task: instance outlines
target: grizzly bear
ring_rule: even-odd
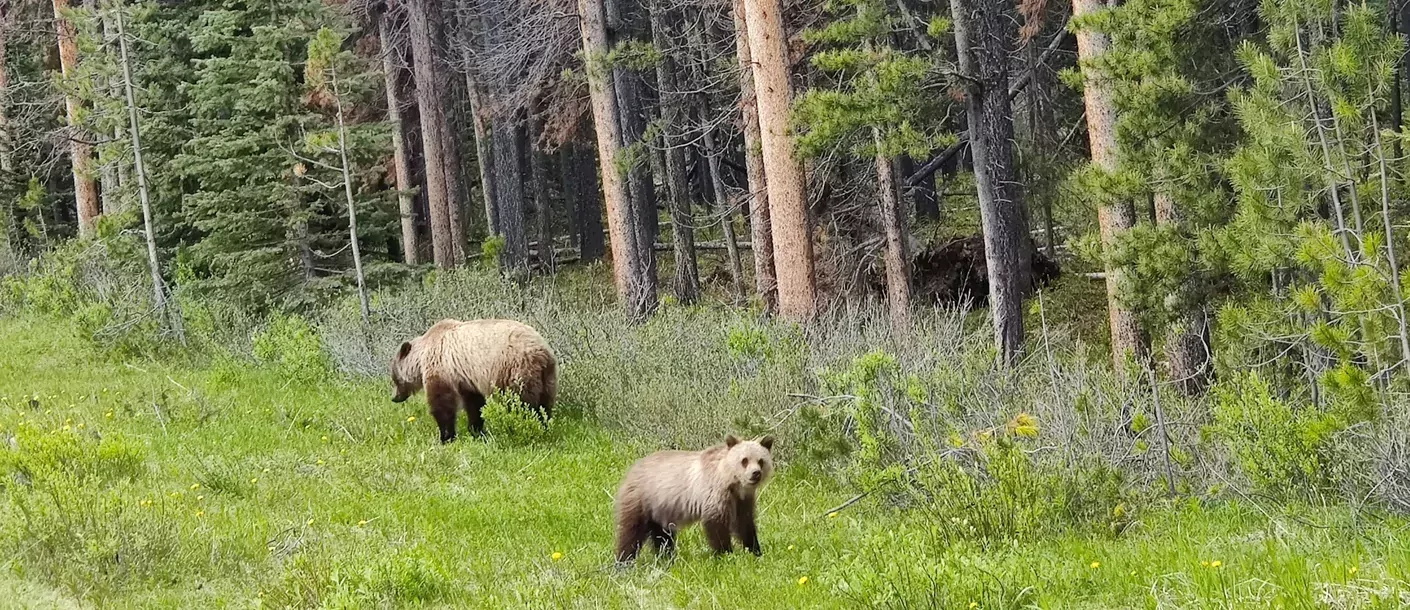
[[[525,405],[537,410],[545,423],[549,419],[556,396],[556,361],[554,353],[541,335],[531,327],[516,321],[496,319],[465,321],[446,319],[435,324],[424,334],[402,344],[391,363],[391,375],[395,391],[392,402],[403,402],[424,387],[431,414],[439,426],[441,443],[449,443],[456,438],[457,409],[462,405],[467,413],[470,431],[482,435],[484,427],[481,411],[488,396],[499,390],[510,390],[517,393]]]
[[[633,561],[648,538],[662,556],[674,553],[676,535],[679,530],[696,522],[702,522],[707,541],[714,553],[723,554],[733,551],[731,534],[737,536],[745,548],[756,555],[763,554],[758,539],[755,515],[757,493],[771,476],[773,436],[766,436],[756,441],[741,441],[730,434],[723,443],[701,451],[660,451],[639,460],[627,472],[615,498],[617,523],[616,558],[620,564]]]

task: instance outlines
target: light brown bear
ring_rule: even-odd
[[[632,562],[649,538],[662,556],[673,553],[676,533],[682,528],[701,521],[709,545],[717,555],[733,551],[731,534],[737,536],[745,548],[756,555],[761,555],[755,516],[757,493],[769,479],[773,470],[772,456],[773,436],[766,436],[756,441],[741,441],[731,435],[722,444],[700,451],[660,451],[638,461],[629,470],[618,491],[615,502],[617,522],[616,559],[622,563]]]
[[[462,405],[467,413],[470,430],[476,434],[483,433],[484,427],[481,411],[488,396],[501,389],[516,391],[525,405],[537,409],[544,422],[549,419],[556,396],[556,357],[544,338],[532,328],[517,321],[497,319],[465,321],[446,319],[435,324],[423,335],[403,343],[391,363],[391,375],[395,390],[392,400],[399,404],[425,387],[430,412],[439,426],[441,443],[448,443],[456,438],[457,409]]]

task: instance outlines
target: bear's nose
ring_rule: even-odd
[[[751,482],[757,483],[762,477],[762,472],[759,470],[754,470],[749,474],[749,478]]]

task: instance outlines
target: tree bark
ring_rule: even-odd
[[[1213,373],[1212,352],[1210,345],[1209,312],[1202,307],[1193,307],[1179,313],[1172,327],[1168,330],[1165,340],[1165,353],[1171,378],[1182,393],[1191,396],[1201,395],[1208,387]],[[1154,194],[1155,219],[1158,224],[1179,226],[1184,222],[1173,196],[1169,192],[1159,191]],[[1177,299],[1182,303],[1189,299]]]
[[[330,69],[331,85],[336,108],[336,117],[338,128],[338,138],[341,167],[345,198],[348,212],[350,247],[352,253],[361,314],[364,324],[369,322],[370,310],[360,250],[355,200],[353,190],[350,164],[348,156],[345,118],[338,79],[336,65],[331,65]]]
[[[745,0],[734,0],[733,9],[736,49],[739,67],[740,106],[747,185],[747,193],[752,241],[756,288],[767,314],[777,313],[778,308],[777,278],[775,270],[770,213],[760,140],[761,132],[757,109],[757,98],[750,49]]]
[[[721,152],[717,148],[713,129],[707,129],[702,137],[709,171],[711,188],[720,219],[723,237],[725,242],[731,274],[733,292],[736,298],[744,298],[743,271],[733,224],[735,203],[731,202],[721,174],[722,170],[720,159]]]
[[[492,123],[492,136],[494,189],[496,193],[500,228],[500,235],[505,239],[499,262],[502,270],[507,274],[513,276],[526,273],[528,260],[525,203],[521,160],[523,153],[517,127],[511,117],[502,116]]]
[[[531,131],[529,140],[530,170],[536,222],[536,236],[538,243],[537,257],[543,268],[552,271],[555,265],[553,241],[550,184],[549,178],[550,160],[545,152],[539,149],[535,143],[539,141],[544,128],[541,113],[535,112],[531,121]]]
[[[437,268],[448,269],[454,267],[456,262],[446,180],[444,149],[443,99],[436,74],[431,21],[438,13],[439,0],[409,0],[408,5],[416,94],[419,112],[427,197],[431,229],[433,260]]]
[[[438,122],[441,127],[441,139],[442,169],[445,174],[446,207],[452,248],[453,265],[460,266],[465,263],[467,243],[463,213],[468,196],[462,172],[462,118],[456,81],[450,69],[449,48],[445,31],[445,22],[441,0],[434,0],[428,4],[428,23],[434,60],[431,66],[434,76],[437,80],[437,92],[441,97],[438,116]]]
[[[1084,84],[1084,98],[1092,164],[1102,171],[1115,173],[1119,166],[1119,153],[1116,135],[1116,110],[1110,85],[1096,66],[1111,45],[1108,34],[1084,28],[1077,32],[1078,53]],[[1105,268],[1113,360],[1118,371],[1125,371],[1125,359],[1129,357],[1144,360],[1148,352],[1136,315],[1120,301],[1124,284],[1125,270],[1109,264]],[[1104,201],[1099,206],[1098,219],[1103,247],[1108,251],[1114,247],[1117,239],[1134,225],[1135,213],[1130,201]],[[1106,5],[1100,0],[1073,0],[1073,18],[1078,19],[1104,9]]]
[[[796,320],[808,320],[816,315],[818,305],[814,266],[812,237],[805,190],[805,178],[789,128],[789,114],[793,96],[790,80],[790,65],[780,0],[740,0],[744,7],[749,50],[755,87],[764,175],[766,179],[774,260],[778,286],[779,311],[783,316]],[[754,247],[757,253],[763,245],[756,240]]]
[[[620,64],[613,67],[615,92],[621,132],[621,145],[624,150],[638,150],[640,154],[628,154],[623,157],[632,206],[633,224],[637,243],[644,244],[641,250],[640,282],[648,286],[654,302],[658,289],[657,259],[649,245],[654,243],[658,233],[659,218],[658,201],[654,179],[646,151],[642,150],[647,127],[646,107],[643,98],[644,83],[640,74]],[[605,18],[609,32],[613,34],[612,44],[620,44],[624,41],[634,41],[637,37],[622,4],[625,0],[604,0]]]
[[[885,241],[884,256],[888,306],[893,328],[899,331],[909,328],[911,299],[909,264],[910,260],[907,244],[908,234],[905,227],[905,214],[902,210],[898,196],[899,186],[893,160],[883,152],[880,130],[874,130],[874,137],[877,147],[875,162],[877,175],[880,215]]]
[[[7,174],[13,171],[13,148],[9,109],[9,71],[6,63],[9,45],[11,9],[8,0],[0,0],[0,172]]]
[[[139,123],[126,40],[123,15],[119,11],[115,17],[120,56],[123,74],[123,85],[128,117],[130,143],[133,151],[134,167],[138,189],[139,201],[142,209],[146,247],[153,292],[154,304],[158,310],[166,310],[166,296],[161,276],[158,255],[155,240],[154,225],[141,143]]]
[[[121,182],[119,168],[122,156],[113,150],[113,144],[99,150],[100,184],[100,196],[102,215],[122,213]],[[115,46],[117,35],[115,26],[112,21],[111,11],[102,10],[95,0],[86,0],[87,5],[100,14],[103,44],[105,51]],[[122,99],[122,89],[115,78],[103,78],[100,83],[103,94],[112,99]],[[114,127],[112,135],[114,143],[121,141],[124,129],[119,125]]]
[[[584,263],[600,259],[605,254],[602,220],[602,190],[599,186],[599,166],[591,147],[582,147],[574,143],[572,153],[572,170],[576,177],[570,190],[565,184],[565,189],[575,193],[574,217],[576,221],[580,258]]]
[[[478,67],[471,51],[481,43],[480,21],[468,10],[459,11],[461,39],[460,44],[461,58],[465,68],[465,85],[468,93],[469,111],[476,151],[476,158],[486,219],[487,235],[499,235],[497,196],[494,188],[493,171],[493,152],[490,140],[490,124],[486,102],[488,95],[478,76]]]
[[[648,317],[656,306],[656,278],[645,273],[649,268],[646,259],[654,257],[650,242],[641,243],[638,219],[622,175],[621,163],[623,135],[615,85],[616,71],[604,64],[610,49],[605,10],[602,0],[579,0],[579,21],[587,67],[591,102],[596,131],[600,171],[607,210],[608,230],[612,241],[614,278],[618,293],[628,317],[639,320]]]
[[[952,0],[951,4],[960,73],[967,84],[965,97],[971,148],[985,245],[985,257],[990,289],[990,308],[1000,361],[1005,366],[1015,366],[1021,353],[1023,336],[1022,300],[1031,262],[1023,246],[1027,231],[1024,221],[1022,195],[1015,166],[1013,117],[1008,90],[1009,71],[1008,64],[1014,37],[1013,23],[1002,0]]]
[[[670,54],[667,10],[662,0],[651,0],[650,22],[653,45],[662,56],[655,69],[662,120],[662,140],[664,147],[662,163],[672,225],[672,238],[674,261],[674,294],[681,303],[689,304],[698,301],[700,294],[700,282],[697,264],[689,185],[686,178],[685,143],[679,134],[684,122],[684,101],[676,83],[677,64]]]
[[[391,14],[385,11],[378,20],[387,107],[387,119],[391,126],[391,137],[400,222],[403,262],[408,265],[418,265],[419,239],[416,227],[416,213],[413,191],[415,187],[411,174],[405,140],[403,136],[400,90],[402,68],[398,60],[400,56],[393,41],[390,22]]]
[[[97,183],[93,176],[94,163],[92,146],[87,133],[81,124],[82,100],[75,94],[71,92],[65,95],[66,114],[69,133],[70,151],[75,195],[79,237],[91,237],[95,234],[97,220],[101,213]],[[53,0],[62,76],[66,80],[75,77],[78,60],[78,53],[75,26],[67,16],[70,5],[69,0]]]

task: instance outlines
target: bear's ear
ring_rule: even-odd
[[[771,435],[766,435],[758,441],[760,445],[764,447],[767,450],[772,451],[773,446],[775,441],[775,437]]]
[[[398,358],[405,358],[410,353],[412,346],[410,342],[404,342],[400,347],[398,353]]]
[[[739,441],[735,436],[731,434],[726,436],[725,441],[726,446],[731,448],[736,445]]]

